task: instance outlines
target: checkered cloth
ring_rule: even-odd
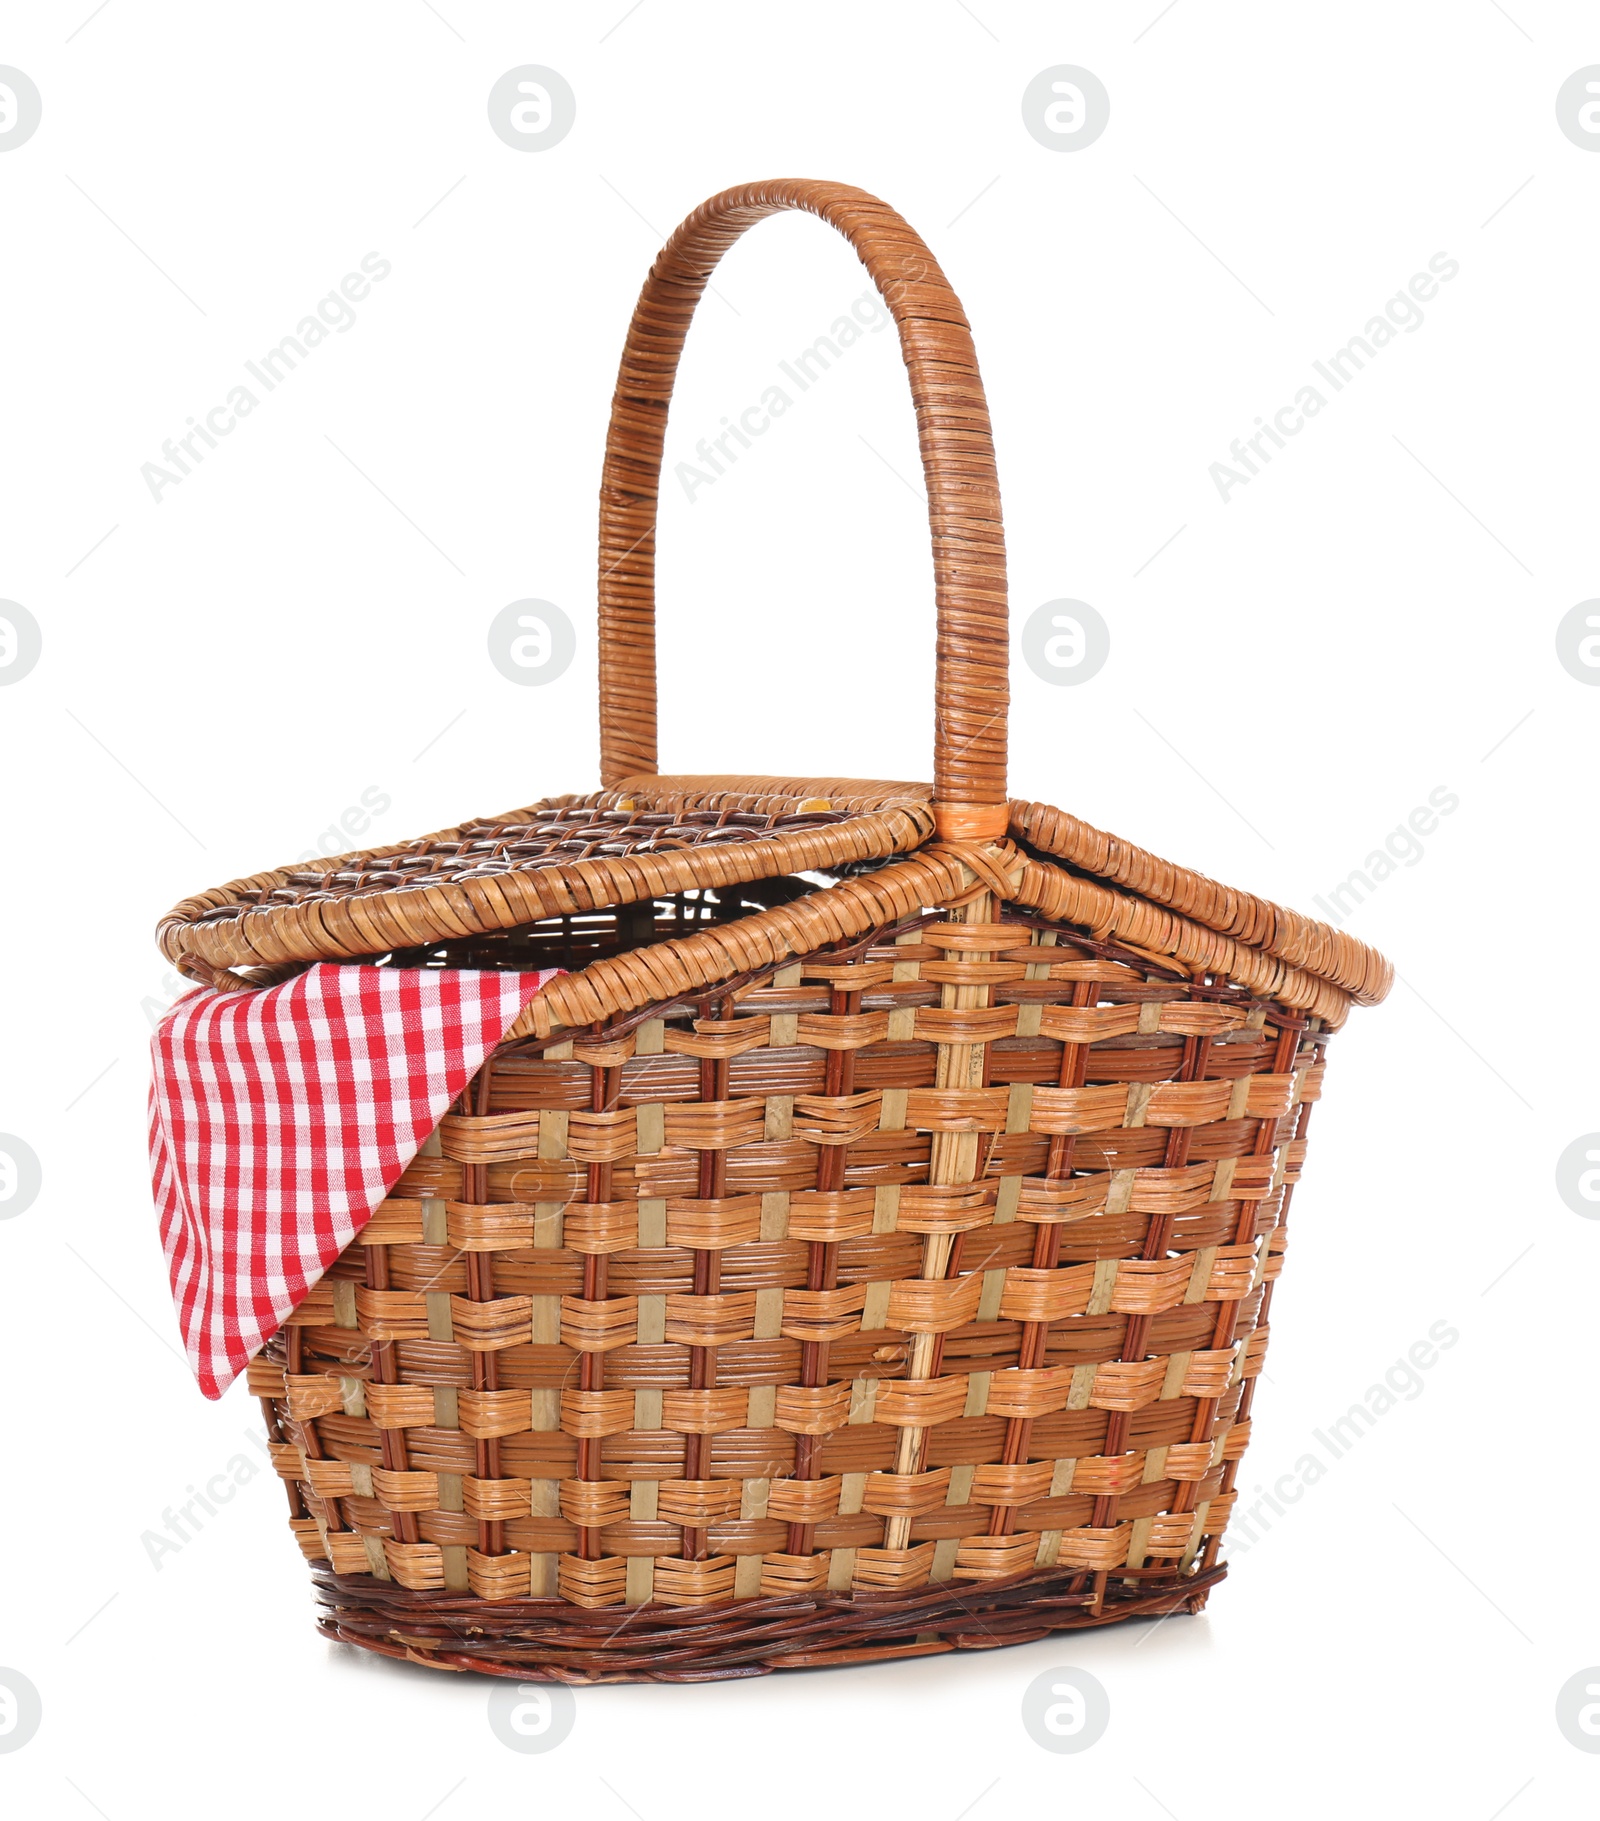
[[[530,999],[560,970],[524,973],[320,964],[278,987],[224,994],[202,991],[186,996],[166,1015],[151,1044],[150,1155],[153,1188],[178,1320],[192,1370],[207,1397],[219,1398],[367,1221],[453,1101]]]

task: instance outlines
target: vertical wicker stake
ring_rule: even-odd
[[[591,1392],[605,1391],[606,1333],[597,1336],[592,1333],[583,1334],[580,1358],[580,1388]],[[590,1306],[583,1314],[604,1317],[605,1310],[594,1308],[608,1299],[608,1254],[592,1253],[584,1256],[582,1300]],[[603,1064],[590,1063],[590,1112],[605,1113],[612,1110],[616,1091],[616,1072]],[[603,1437],[585,1437],[578,1446],[577,1479],[591,1486],[603,1484],[602,1471]],[[595,1562],[603,1558],[599,1519],[604,1510],[591,1503],[582,1512],[578,1553],[586,1561]],[[613,1164],[596,1160],[586,1163],[585,1199],[589,1205],[605,1205],[611,1198]]]
[[[493,1318],[496,1295],[493,1252],[469,1249],[465,1254],[467,1285],[466,1307],[458,1305],[460,1341],[469,1348],[474,1398],[466,1399],[473,1436],[475,1478],[484,1483],[501,1479],[500,1441],[503,1419],[499,1389],[498,1350]],[[497,1517],[479,1517],[477,1550],[469,1555],[469,1572],[476,1571],[476,1585],[491,1588],[504,1570],[496,1565],[506,1553],[504,1521]],[[490,1202],[487,1162],[473,1161],[462,1164],[462,1203],[481,1208]],[[492,1102],[493,1058],[481,1068],[462,1104],[480,1119],[489,1113]]]
[[[303,1330],[298,1324],[289,1324],[284,1331],[285,1404],[281,1432],[298,1447],[306,1466],[298,1491],[307,1508],[318,1520],[322,1538],[346,1528],[336,1497],[317,1494],[311,1462],[326,1459],[316,1427],[315,1412],[298,1414],[291,1380],[303,1375]]]
[[[1029,1268],[1036,1270],[1054,1270],[1058,1265],[1062,1228],[1068,1210],[1042,1196],[1019,1208],[1019,1219],[1036,1222]],[[1022,1324],[1018,1364],[1024,1371],[1041,1372],[1046,1368],[1050,1322],[1029,1319]],[[1008,1415],[1001,1465],[1018,1468],[1027,1462],[1033,1427],[1032,1415]],[[1073,1176],[1074,1135],[1057,1133],[1050,1137],[1044,1183],[1069,1185]],[[1056,1084],[1069,1090],[1082,1087],[1089,1045],[1068,1039],[1062,1042]],[[992,1507],[988,1534],[1002,1538],[1012,1535],[1017,1508],[1003,1501]],[[1072,987],[1071,1006],[1082,1009],[1092,1003],[1098,991],[1090,981],[1078,980]],[[1043,1408],[1054,1407],[1052,1392],[1040,1399]]]
[[[928,1179],[930,1185],[956,1187],[972,1183],[979,1174],[980,1133],[976,1130],[943,1129],[932,1133]],[[983,1087],[985,1046],[946,1041],[938,1045],[935,1081],[936,1089],[957,1091]],[[924,1239],[920,1276],[924,1281],[941,1280],[954,1273],[961,1235],[946,1231],[928,1233]],[[943,1331],[935,1326],[913,1333],[906,1376],[911,1381],[935,1379],[942,1363]],[[908,1424],[899,1430],[894,1470],[897,1475],[916,1476],[923,1470],[927,1428]],[[916,1578],[923,1565],[909,1550],[914,1513],[896,1513],[885,1519],[885,1552],[905,1552],[907,1573]],[[941,1007],[950,1011],[987,1007],[990,989],[984,984],[947,983],[941,987]],[[951,922],[960,925],[987,925],[994,921],[991,894],[981,889],[951,913]],[[992,958],[992,949],[970,952],[964,946],[958,951],[964,961],[984,962]]]
[[[817,1147],[815,1218],[826,1232],[840,1217],[835,1209],[825,1213],[821,1198],[842,1196],[848,1168],[848,1145],[820,1143]],[[816,1295],[837,1289],[837,1240],[810,1238],[807,1244],[806,1292]],[[824,1052],[824,1096],[844,1099],[854,1092],[855,1050],[832,1047]],[[823,1388],[829,1381],[829,1341],[808,1337],[801,1339],[800,1385],[807,1388]],[[793,1479],[809,1484],[821,1478],[821,1459],[825,1437],[820,1434],[797,1434]],[[833,1017],[853,1017],[860,1012],[861,993],[830,981],[829,1008]],[[814,1546],[814,1525],[807,1520],[791,1521],[786,1548],[791,1557],[808,1558]],[[814,1577],[819,1584],[825,1578],[826,1565]]]
[[[1132,1312],[1128,1313],[1117,1363],[1142,1365],[1148,1353],[1149,1314]],[[1173,1215],[1169,1210],[1150,1215],[1139,1255],[1145,1261],[1164,1260],[1169,1252]],[[1118,1461],[1127,1451],[1131,1404],[1124,1401],[1124,1406],[1110,1409],[1103,1453],[1107,1460]],[[1174,1079],[1189,1082],[1205,1064],[1209,1046],[1205,1039],[1189,1036],[1184,1039],[1183,1059]],[[1168,1130],[1162,1168],[1179,1168],[1187,1159],[1191,1128],[1175,1125]],[[1095,1501],[1089,1527],[1114,1532],[1118,1498],[1102,1492]],[[1109,1572],[1099,1568],[1094,1579],[1094,1611],[1101,1611]]]
[[[630,1224],[614,1219],[615,1121],[623,1047],[601,1040],[574,1047],[574,1055],[589,1071],[588,1123],[569,1129],[568,1152],[584,1164],[584,1194],[566,1213],[564,1240],[582,1259],[581,1296],[562,1298],[562,1341],[578,1351],[578,1390],[585,1416],[577,1442],[575,1478],[560,1485],[560,1510],[578,1530],[577,1554],[562,1556],[557,1574],[562,1596],[582,1606],[605,1606],[621,1598],[626,1576],[626,1558],[605,1556],[603,1527],[628,1515],[628,1489],[603,1477],[606,1436],[627,1427],[633,1394],[607,1390],[606,1354],[629,1342],[636,1330],[636,1300],[612,1297],[609,1281],[610,1252],[638,1237],[636,1215]]]
[[[403,1478],[410,1466],[404,1428],[378,1427],[382,1469],[390,1484],[378,1489],[389,1495],[382,1501],[393,1510],[394,1542],[404,1545],[416,1545],[420,1540],[416,1510],[401,1508],[408,1503]],[[386,1387],[399,1383],[400,1377],[396,1355],[396,1342],[380,1319],[379,1331],[387,1337],[373,1340],[370,1350],[373,1381]],[[380,1292],[389,1290],[389,1248],[378,1244],[364,1247],[365,1284],[369,1290]]]
[[[694,1236],[718,1242],[691,1247],[693,1297],[704,1300],[697,1325],[691,1329],[689,1387],[692,1393],[714,1391],[717,1383],[716,1317],[721,1297],[721,1234],[715,1230],[726,1192],[726,1151],[720,1145],[698,1151],[696,1195],[713,1230]],[[687,1562],[703,1563],[709,1556],[707,1528],[702,1520],[703,1502],[715,1493],[710,1471],[714,1433],[709,1426],[686,1433],[682,1515],[689,1520],[684,1524],[682,1555]],[[698,1084],[701,1103],[719,1111],[728,1098],[729,1063],[723,1056],[711,1055],[699,1059]],[[731,1001],[725,998],[718,1002],[705,1001],[700,1009],[703,1022],[719,1022],[734,1016]],[[709,1592],[717,1578],[704,1573],[697,1576],[683,1575],[686,1585]],[[721,1139],[721,1131],[708,1131],[707,1138]],[[731,1560],[728,1567],[731,1593]]]

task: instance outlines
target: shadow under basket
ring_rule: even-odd
[[[249,1368],[331,1637],[412,1662],[529,1679],[696,1681],[1024,1642],[1062,1630],[1200,1608],[1217,1581],[1295,1183],[1330,1041],[1352,1005],[1382,998],[1390,968],[1353,938],[1150,855],[1047,806],[1007,800],[1005,562],[987,418],[965,318],[926,247],[886,205],[843,186],[784,181],[726,193],[698,209],[663,248],[640,301],[623,359],[603,480],[600,587],[602,791],[549,801],[396,847],[245,879],[177,906],[159,932],[169,958],[221,992],[272,983],[318,962],[568,971],[532,1000],[359,1235]],[[940,630],[934,784],[658,775],[652,597],[656,485],[672,375],[694,305],[725,246],[763,215],[807,208],[850,238],[895,313],[917,408],[930,499]]]

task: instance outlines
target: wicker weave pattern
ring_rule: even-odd
[[[454,839],[416,841],[348,869],[290,872],[275,887],[241,891],[236,898],[203,912],[194,920],[202,927],[235,920],[252,908],[342,901],[348,897],[407,890],[574,865],[583,861],[668,853],[729,843],[748,843],[779,831],[838,825],[843,816],[824,810],[784,815],[724,808],[647,811],[581,806],[556,809],[523,822],[467,824]]]
[[[971,906],[779,970],[690,1012],[543,1047],[505,1045],[366,1229],[251,1375],[273,1412],[278,1468],[296,1489],[306,1552],[333,1565],[347,1607],[354,1575],[409,1588],[580,1608],[774,1599],[1074,1570],[1058,1589],[1100,1612],[1112,1576],[1124,1595],[1192,1597],[1191,1574],[1212,1568],[1266,1342],[1265,1312],[1327,1034],[1310,1021],[1212,981],[1185,981],[1040,918],[968,922]],[[531,1646],[497,1662],[546,1662]]]

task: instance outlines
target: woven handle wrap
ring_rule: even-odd
[[[1008,641],[1004,540],[990,421],[970,331],[959,302],[925,243],[897,213],[873,196],[849,186],[799,180],[777,180],[728,190],[699,206],[670,237],[648,275],[630,325],[612,408],[601,493],[599,607],[601,776],[606,788],[658,771],[654,591],[657,506],[665,429],[676,372],[691,318],[714,269],[728,247],[763,217],[789,209],[808,210],[837,229],[857,252],[895,318],[916,411],[932,538],[938,624],[934,806],[941,834],[950,839],[991,839],[1005,834]]]

